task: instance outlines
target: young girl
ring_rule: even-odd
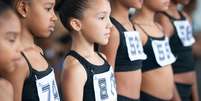
[[[195,40],[193,37],[192,32],[192,27],[190,17],[183,11],[181,11],[177,10],[177,5],[180,4],[186,5],[191,1],[189,0],[171,0],[171,2],[168,10],[164,13],[160,14],[160,22],[163,26],[164,27],[164,31],[167,33],[170,38],[170,45],[173,52],[177,58],[176,62],[173,64],[174,78],[176,84],[176,88],[175,93],[174,100],[179,101],[199,101],[198,99],[197,86],[195,70],[194,68],[195,64],[192,54],[192,45],[194,44]]]
[[[43,52],[41,48],[37,46],[34,42],[34,37],[38,37],[45,38],[49,36],[54,30],[55,23],[57,19],[55,15],[54,10],[55,0],[17,0],[14,2],[14,6],[20,18],[20,20],[22,24],[22,35],[21,39],[23,51],[20,53],[23,55],[25,63],[20,65],[21,64],[19,64],[17,69],[13,72],[9,74],[9,78],[8,78],[12,83],[14,87],[14,93],[15,101],[60,101],[60,98],[58,92],[53,70],[48,64],[43,55]]]
[[[168,10],[169,0],[144,0],[144,3],[142,9],[133,17],[132,21],[136,28],[140,31],[143,43],[144,52],[146,53],[147,57],[147,58],[143,63],[142,70],[143,74],[142,75],[141,96],[140,100],[143,101],[162,101],[169,100],[172,98],[174,85],[173,80],[173,75],[172,71],[171,64],[176,60],[170,49],[168,37],[164,34],[163,30],[159,24],[154,21],[154,17],[156,13],[156,12],[161,11]]]
[[[10,82],[9,82],[5,79],[9,73],[15,70],[15,64],[21,60],[20,50],[19,45],[20,34],[21,28],[20,22],[17,16],[11,8],[11,7],[1,1],[0,2],[0,97],[1,101],[13,101],[14,98],[13,93],[13,88]]]
[[[109,35],[112,25],[110,21],[109,17],[111,10],[109,0],[66,0],[62,5],[60,13],[60,17],[63,24],[69,31],[72,38],[72,46],[70,51],[67,55],[64,62],[64,68],[61,82],[64,100],[67,101],[116,101],[116,97],[115,80],[114,76],[113,69],[107,62],[104,55],[100,53],[94,51],[94,43],[101,44],[99,45],[104,45],[108,43]]]
[[[111,3],[112,10],[110,19],[115,27],[112,31],[110,35],[111,35],[109,42],[106,46],[101,47],[101,51],[106,55],[111,65],[112,64],[115,68],[115,76],[117,81],[117,85],[118,101],[138,101],[140,96],[141,76],[141,72],[142,60],[146,59],[146,55],[144,54],[139,32],[136,31],[129,19],[129,13],[128,15],[129,8],[133,7],[138,9],[141,8],[143,1],[141,0],[112,0]]]

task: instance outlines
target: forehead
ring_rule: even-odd
[[[108,11],[109,13],[110,5],[110,4],[108,0],[92,0],[87,2],[89,2],[88,5],[89,3],[89,7],[91,10],[98,11]]]
[[[15,32],[19,32],[21,29],[20,30],[21,27],[20,22],[17,16],[13,11],[9,10],[7,11],[3,14],[0,16],[0,32],[9,31]]]
[[[44,4],[42,5],[47,4],[55,4],[55,0],[32,0],[30,1],[34,4]]]

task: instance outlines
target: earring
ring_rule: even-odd
[[[21,16],[25,18],[27,16],[24,14]]]

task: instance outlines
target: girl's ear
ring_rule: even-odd
[[[82,24],[80,20],[75,18],[72,18],[70,21],[70,25],[72,28],[73,29],[76,31],[80,31],[82,26]]]
[[[18,0],[20,1],[16,2],[16,10],[19,15],[24,18],[26,18],[28,13],[28,5],[27,1],[23,0]]]

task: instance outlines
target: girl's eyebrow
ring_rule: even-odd
[[[14,35],[18,35],[20,33],[10,31],[8,32],[6,32],[6,36]]]
[[[52,6],[56,3],[51,2],[47,2],[43,5],[48,5]]]
[[[101,11],[103,12],[98,12],[97,15],[102,14],[107,14],[109,12],[105,11]]]

